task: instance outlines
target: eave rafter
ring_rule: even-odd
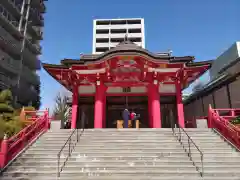
[[[71,82],[71,74],[69,70],[70,69],[62,68],[45,68],[50,75],[55,79],[62,85],[68,89],[69,90],[71,90],[72,86],[71,85],[72,80]]]
[[[54,78],[67,88],[72,88],[72,85],[91,85],[95,84],[98,79],[106,83],[110,83],[135,84],[139,83],[139,84],[151,82],[154,80],[164,84],[174,84],[177,80],[181,80],[182,83],[188,85],[194,80],[205,72],[212,64],[205,62],[199,62],[195,63],[191,61],[195,58],[189,57],[168,57],[160,59],[155,59],[152,57],[139,53],[131,54],[118,53],[114,54],[108,55],[101,59],[94,62],[86,59],[86,61],[80,63],[78,60],[70,62],[66,62],[69,66],[59,65],[53,65],[45,64],[44,67]],[[129,80],[133,79],[134,82],[122,82],[116,81],[122,78],[122,80],[126,80],[127,77],[132,77]]]

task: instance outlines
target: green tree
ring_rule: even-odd
[[[12,94],[10,90],[4,90],[0,92],[0,139],[2,139],[5,133],[9,136],[7,137],[9,137],[20,131],[24,126],[24,125],[19,118],[19,114],[14,109],[12,106],[12,101],[13,99]]]
[[[1,117],[5,120],[11,120],[12,116],[12,115],[14,111],[13,106],[12,108],[11,103],[13,99],[12,94],[10,90],[4,90],[0,92],[0,113]]]
[[[61,95],[60,93],[56,96],[55,101],[55,105],[53,113],[54,118],[58,120],[61,120],[61,127],[63,130],[65,122],[68,120],[69,115],[70,107],[67,102],[68,102],[68,97],[65,95]]]

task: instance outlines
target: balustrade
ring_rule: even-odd
[[[16,28],[18,27],[18,22],[7,10],[4,6],[0,4],[0,16],[2,16],[4,18],[12,25]]]

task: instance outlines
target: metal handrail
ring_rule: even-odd
[[[180,143],[185,151],[188,155],[188,156],[193,163],[193,164],[196,168],[196,169],[200,174],[203,178],[204,173],[203,158],[203,153],[199,148],[188,134],[182,127],[178,126],[176,127],[172,127],[173,134],[177,137],[177,139]],[[200,154],[201,165],[201,170],[200,172],[200,167],[198,166],[197,166],[192,157],[192,153],[191,144],[190,146],[191,142],[193,144]],[[183,142],[182,139],[182,132],[184,132],[184,133],[187,137],[188,138],[187,143],[188,141],[188,147],[185,147]],[[176,136],[175,129],[176,128],[178,129],[178,133]]]
[[[57,177],[60,177],[60,173],[61,173],[66,164],[66,163],[71,155],[71,154],[74,149],[76,145],[79,141],[80,136],[81,136],[84,131],[85,127],[85,118],[82,122],[82,129],[80,129],[81,131],[79,135],[79,129],[74,129],[70,135],[67,140],[61,148],[57,155]],[[68,153],[64,160],[63,164],[61,165],[60,166],[61,155],[65,147],[68,147]],[[72,135],[76,134],[76,141],[74,144],[73,138],[74,136]]]

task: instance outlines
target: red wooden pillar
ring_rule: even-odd
[[[149,119],[148,123],[150,128],[153,128],[153,124],[152,111],[151,113],[152,109],[152,105],[151,107],[152,104],[150,100],[151,98],[151,92],[149,88],[148,91],[148,115]]]
[[[106,128],[106,96],[104,97],[103,106],[103,128]]]
[[[7,138],[6,134],[5,133],[3,141],[1,143],[0,158],[0,168],[4,168],[6,165],[8,161],[8,143],[9,145]]]
[[[95,101],[94,114],[94,128],[103,128],[104,117],[105,105],[105,100],[106,96],[105,91],[106,93],[106,88],[100,81],[100,84],[97,84],[96,87]]]
[[[150,96],[148,98],[150,106],[150,111],[149,111],[152,123],[152,127],[155,128],[161,128],[161,119],[160,104],[160,100],[159,87],[158,83],[150,83],[148,87],[148,91]]]
[[[213,121],[213,113],[212,109],[211,104],[209,104],[208,113],[207,121],[208,123],[208,128],[213,128],[213,123],[212,125]]]
[[[177,107],[178,121],[178,125],[183,128],[185,128],[184,112],[183,104],[182,99],[181,81],[177,80],[176,85],[175,83],[176,91],[176,97]]]
[[[72,103],[72,116],[71,125],[71,129],[76,129],[77,121],[78,101],[78,86],[74,86],[73,88]]]

